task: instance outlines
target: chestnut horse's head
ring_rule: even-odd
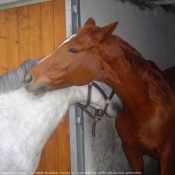
[[[91,18],[87,20],[84,26],[80,28],[75,35],[73,35],[62,43],[57,49],[29,71],[26,77],[25,84],[27,89],[32,92],[39,91],[45,91],[63,88],[68,87],[74,85],[84,85],[89,83],[95,80],[103,80],[103,74],[104,68],[103,64],[105,64],[102,58],[104,54],[101,50],[102,44],[105,48],[107,43],[105,42],[112,34],[117,25],[117,22],[111,24],[107,26],[101,28],[95,25],[95,20]]]

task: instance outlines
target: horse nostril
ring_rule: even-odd
[[[26,78],[25,82],[25,86],[28,86],[32,83],[33,79],[34,79],[32,75],[28,75]]]

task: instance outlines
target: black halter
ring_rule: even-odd
[[[101,119],[106,112],[106,111],[111,100],[115,93],[112,89],[112,91],[109,97],[107,97],[107,96],[103,90],[102,90],[100,86],[99,86],[94,82],[92,82],[92,83],[88,85],[88,92],[87,103],[84,105],[80,104],[82,103],[77,103],[78,106],[93,119],[92,129],[92,133],[93,137],[96,137],[95,131],[96,123],[101,120]],[[90,105],[91,101],[91,97],[92,87],[93,86],[101,93],[105,100],[105,105],[103,110],[96,109],[94,108]],[[88,111],[87,107],[91,107],[91,108],[95,109],[95,111],[94,115],[90,112]]]

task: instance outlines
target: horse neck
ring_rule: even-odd
[[[1,104],[1,124],[0,128],[5,131],[6,134],[14,135],[14,138],[19,138],[18,142],[22,144],[27,144],[25,149],[29,148],[29,153],[33,154],[33,151],[41,151],[45,143],[60,121],[66,112],[69,106],[69,102],[71,98],[68,91],[64,90],[50,92],[46,93],[43,97],[39,98],[27,92],[23,87],[19,89],[5,94],[0,94]],[[6,128],[8,125],[3,125],[3,121],[7,123],[7,119],[10,127],[12,124],[13,128]],[[7,111],[9,106],[10,104],[10,111]],[[27,146],[30,145],[30,148]]]
[[[103,80],[106,84],[107,84],[113,89],[114,89],[117,94],[121,99],[122,102],[124,106],[130,107],[132,108],[138,104],[140,105],[144,104],[145,100],[148,100],[148,93],[147,89],[149,84],[148,81],[147,77],[150,73],[149,69],[150,67],[146,60],[144,60],[140,53],[139,53],[127,43],[121,39],[116,38],[118,39],[116,40],[121,40],[119,45],[118,41],[111,47],[115,50],[112,56],[108,55],[104,57],[103,58],[104,62],[103,66],[105,71],[105,76]],[[115,37],[112,39],[116,39]]]
[[[0,94],[0,120],[1,118],[0,127],[0,133],[1,131],[0,140],[0,154],[2,150],[6,151],[3,146],[4,145],[8,146],[13,145],[11,148],[10,155],[8,155],[8,148],[4,155],[16,157],[23,162],[27,162],[29,170],[33,171],[39,160],[39,156],[46,142],[66,112],[69,106],[69,101],[73,98],[67,90],[54,91],[46,93],[43,97],[39,98],[27,92],[24,88],[20,88],[20,89],[6,93]],[[0,161],[7,161],[0,158]],[[16,156],[19,155],[19,157]],[[27,158],[30,157],[30,159]],[[15,168],[15,162],[14,163]]]

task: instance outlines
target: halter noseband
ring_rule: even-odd
[[[106,112],[109,104],[111,100],[115,93],[112,89],[112,91],[109,97],[107,97],[107,96],[103,90],[102,90],[100,86],[99,86],[94,82],[92,82],[92,83],[88,85],[88,92],[87,101],[85,105],[80,104],[82,103],[77,103],[78,106],[93,119],[92,130],[92,136],[95,137],[96,137],[95,131],[96,125],[97,122],[100,121],[103,116]],[[96,109],[94,108],[90,105],[91,101],[91,97],[92,87],[93,86],[101,93],[105,100],[105,105],[103,110]],[[89,111],[88,111],[87,107],[91,107],[91,108],[95,109],[95,113],[94,114],[96,115],[94,115]]]

